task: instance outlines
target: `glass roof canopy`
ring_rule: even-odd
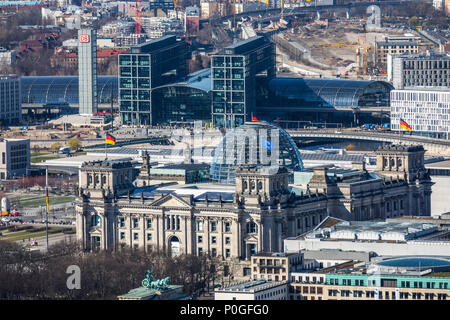
[[[294,78],[274,78],[268,82],[268,93],[260,95],[263,100],[257,105],[265,109],[271,107],[275,109],[282,107],[291,109],[297,107],[310,107],[314,108],[319,107],[329,108],[342,107],[370,107],[389,106],[390,96],[390,92],[393,88],[389,83],[381,81],[347,80],[339,79],[316,79]]]
[[[21,77],[21,84],[22,104],[28,104],[50,105],[67,104],[78,104],[78,76],[31,76],[29,77]],[[111,95],[117,102],[118,94],[118,82],[116,76],[98,76],[97,91],[98,89],[99,104],[111,104]]]
[[[283,130],[264,121],[247,122],[243,125],[227,133],[217,147],[214,153],[214,157],[210,169],[210,175],[212,180],[224,184],[235,184],[235,169],[242,165],[247,166],[279,166],[286,167],[291,174],[294,171],[302,171],[304,168],[300,153],[295,143],[289,135]]]

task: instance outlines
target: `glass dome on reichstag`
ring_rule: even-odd
[[[282,166],[287,168],[291,173],[294,171],[302,171],[304,167],[300,153],[295,143],[289,135],[283,130],[275,126],[263,121],[257,121],[253,122],[247,122],[243,125],[227,133],[215,150],[213,161],[211,165],[210,172],[211,180],[221,183],[228,184],[235,184],[235,169],[242,165],[247,166]]]

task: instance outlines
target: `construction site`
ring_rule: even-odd
[[[376,41],[382,41],[388,37],[421,37],[418,33],[410,30],[379,28],[375,30],[367,30],[364,19],[355,19],[357,20],[331,22],[316,20],[306,24],[296,25],[272,36],[273,41],[277,44],[277,63],[279,67],[279,72],[288,72],[307,77],[333,77],[355,79],[384,79],[385,72],[377,66],[376,55]],[[420,42],[419,50],[424,51],[431,48],[432,44],[423,39]]]

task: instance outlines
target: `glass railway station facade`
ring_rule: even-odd
[[[380,81],[359,81],[332,79],[277,78],[268,80],[259,77],[256,87],[256,106],[251,113],[260,120],[272,121],[281,120],[342,122],[353,120],[352,108],[373,108],[389,106],[392,86],[388,83]],[[148,89],[146,97],[152,99],[151,117],[153,125],[164,125],[174,123],[191,123],[197,119],[209,123],[213,121],[217,104],[212,101],[213,93],[211,81],[210,69],[204,69],[189,75],[179,82],[174,82]],[[39,107],[66,104],[76,108],[78,104],[78,76],[51,76],[49,77],[21,77],[21,85],[22,105]],[[98,92],[99,106],[105,108],[110,106],[112,98],[117,104],[119,91],[119,78],[114,76],[98,76]],[[121,105],[121,110],[127,106]]]

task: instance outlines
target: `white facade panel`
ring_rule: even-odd
[[[413,132],[448,133],[450,132],[450,90],[391,90],[391,130],[397,131],[401,130],[406,131],[400,128],[400,119],[407,122],[411,127]]]

